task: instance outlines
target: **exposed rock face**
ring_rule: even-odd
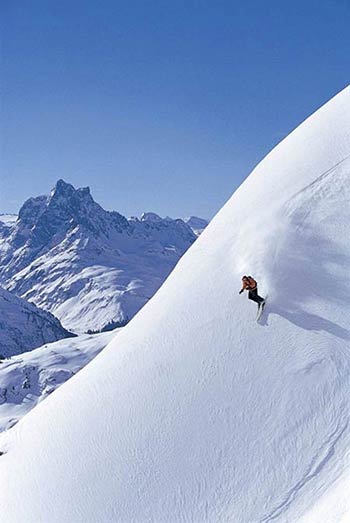
[[[207,226],[209,222],[205,219],[194,216],[190,216],[192,217],[186,218],[184,219],[185,223],[194,231],[196,235],[200,235]]]

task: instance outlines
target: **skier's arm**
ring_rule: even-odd
[[[239,294],[243,293],[244,291],[247,287],[247,285],[245,281],[242,282],[242,287],[240,291],[239,290]]]

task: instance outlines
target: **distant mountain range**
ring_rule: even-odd
[[[98,331],[109,325],[115,326],[124,324],[148,301],[169,274],[179,259],[195,240],[208,222],[194,216],[186,220],[163,218],[154,213],[145,213],[139,218],[126,218],[117,212],[106,211],[92,199],[89,188],[77,189],[60,179],[49,195],[30,198],[24,203],[17,217],[10,215],[0,215],[0,284],[8,290],[57,316],[67,330],[75,332]]]

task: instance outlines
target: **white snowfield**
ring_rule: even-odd
[[[0,493],[1,518],[8,523],[30,522],[159,523],[195,522],[266,523],[337,523],[350,521],[349,479],[350,445],[350,330],[350,278],[350,88],[346,88],[293,132],[262,161],[187,252],[155,296],[91,363],[22,419],[14,428],[0,435]],[[256,276],[261,294],[269,296],[261,324],[255,322],[256,306],[243,295],[238,295],[242,273]]]
[[[91,335],[82,335],[78,337],[66,339],[44,345],[34,350],[0,361],[0,432],[12,427],[28,412],[86,365],[101,351],[116,334],[119,329],[109,332]]]

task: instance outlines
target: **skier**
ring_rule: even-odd
[[[259,312],[263,310],[265,303],[265,299],[259,296],[258,293],[258,289],[256,280],[250,276],[243,276],[242,279],[242,287],[240,291],[239,290],[239,294],[243,293],[244,290],[248,290],[248,298],[258,304],[258,317],[260,317]]]

